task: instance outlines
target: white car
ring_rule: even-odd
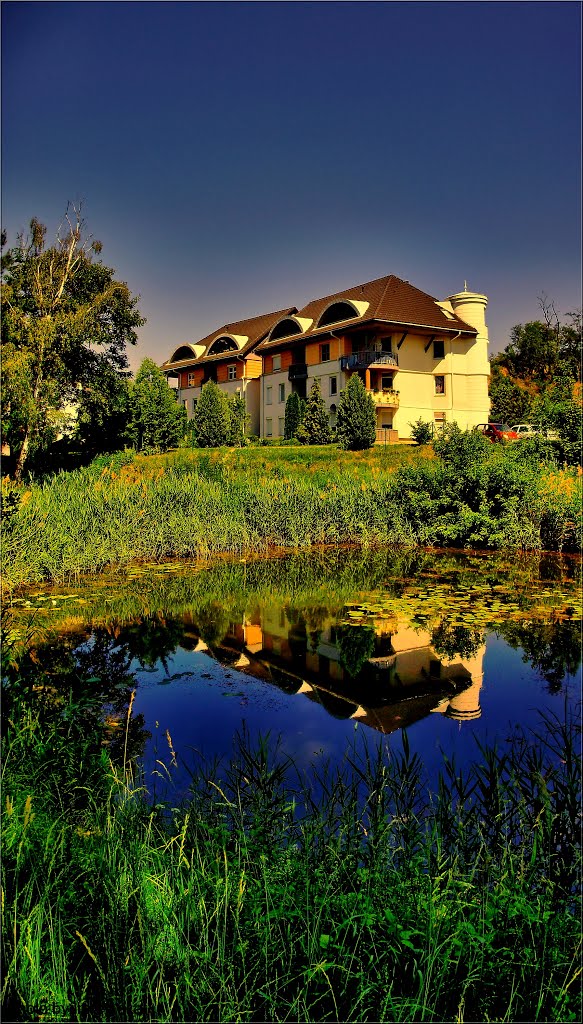
[[[512,426],[512,430],[521,438],[536,436],[543,434],[540,428],[541,427],[526,423],[524,424],[519,424]]]
[[[551,440],[560,440],[560,434],[555,430],[546,428],[540,425],[527,424],[515,424],[511,429],[517,434],[519,439],[536,436],[541,436]]]

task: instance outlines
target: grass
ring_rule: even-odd
[[[573,1021],[581,1018],[579,915],[580,770],[573,722],[547,718],[537,735],[515,734],[506,750],[477,749],[474,766],[463,772],[445,758],[437,792],[428,795],[421,762],[403,740],[403,752],[349,750],[342,771],[325,769],[303,780],[267,738],[252,746],[245,734],[239,736],[228,765],[202,765],[193,773],[191,795],[184,807],[152,807],[127,755],[131,700],[113,761],[105,755],[96,708],[19,690],[18,670],[8,672],[11,703],[3,760],[3,1002],[5,1019],[16,1021],[412,1021]],[[171,775],[173,754],[170,737],[165,770]]]
[[[62,581],[113,565],[124,566],[137,559],[191,558],[220,553],[265,552],[276,549],[302,549],[315,545],[353,543],[366,546],[419,545],[528,549],[577,548],[581,516],[581,480],[571,471],[546,468],[511,451],[489,450],[477,466],[435,458],[432,450],[403,447],[376,448],[364,453],[343,452],[330,448],[254,448],[205,452],[185,449],[162,456],[136,456],[130,452],[98,459],[89,467],[16,489],[4,481],[3,577],[8,588],[45,580]]]

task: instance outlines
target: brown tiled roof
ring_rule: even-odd
[[[301,335],[293,336],[295,341],[329,331],[329,327],[318,329],[316,325],[323,312],[332,302],[347,299],[369,302],[369,306],[363,315],[351,322],[351,326],[376,320],[409,326],[423,327],[443,331],[461,331],[476,335],[476,330],[454,314],[449,318],[433,297],[394,275],[393,274],[313,300],[297,312],[297,317],[313,319],[313,327]],[[281,345],[282,339],[271,342],[262,342],[257,351]]]
[[[296,306],[265,314],[225,325],[194,344],[208,348],[213,341],[219,337],[230,334],[249,337],[241,349],[222,352],[209,356],[203,355],[196,358],[193,353],[192,359],[181,360],[174,362],[168,360],[163,364],[164,368],[176,365],[200,365],[209,361],[231,360],[236,356],[244,356],[249,355],[260,340],[265,337],[276,323],[285,316],[296,312]]]

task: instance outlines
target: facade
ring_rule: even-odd
[[[195,406],[203,386],[207,381],[214,380],[228,396],[238,394],[244,399],[249,419],[249,433],[258,435],[260,428],[260,380],[262,372],[262,359],[254,351],[258,343],[268,335],[272,327],[292,311],[287,309],[228,324],[195,344],[182,344],[162,366],[170,384],[176,386],[178,400],[185,406],[188,417],[192,418]]]
[[[488,374],[488,334],[485,317],[487,297],[466,289],[440,301],[392,274],[315,300],[299,309],[295,307],[227,326],[195,345],[180,347],[162,368],[179,376],[179,396],[192,416],[192,403],[206,379],[215,379],[227,392],[239,389],[246,399],[252,419],[250,432],[270,439],[284,436],[285,402],[292,391],[305,398],[317,378],[333,427],[341,394],[353,372],[360,375],[376,406],[378,442],[411,438],[411,425],[421,418],[437,427],[455,420],[461,428],[471,428],[489,419]]]

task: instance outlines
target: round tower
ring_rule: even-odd
[[[478,331],[478,336],[488,339],[488,332],[485,317],[485,312],[488,301],[487,296],[480,293],[468,291],[466,284],[465,290],[448,297],[447,301],[451,304],[454,313],[467,323]]]

